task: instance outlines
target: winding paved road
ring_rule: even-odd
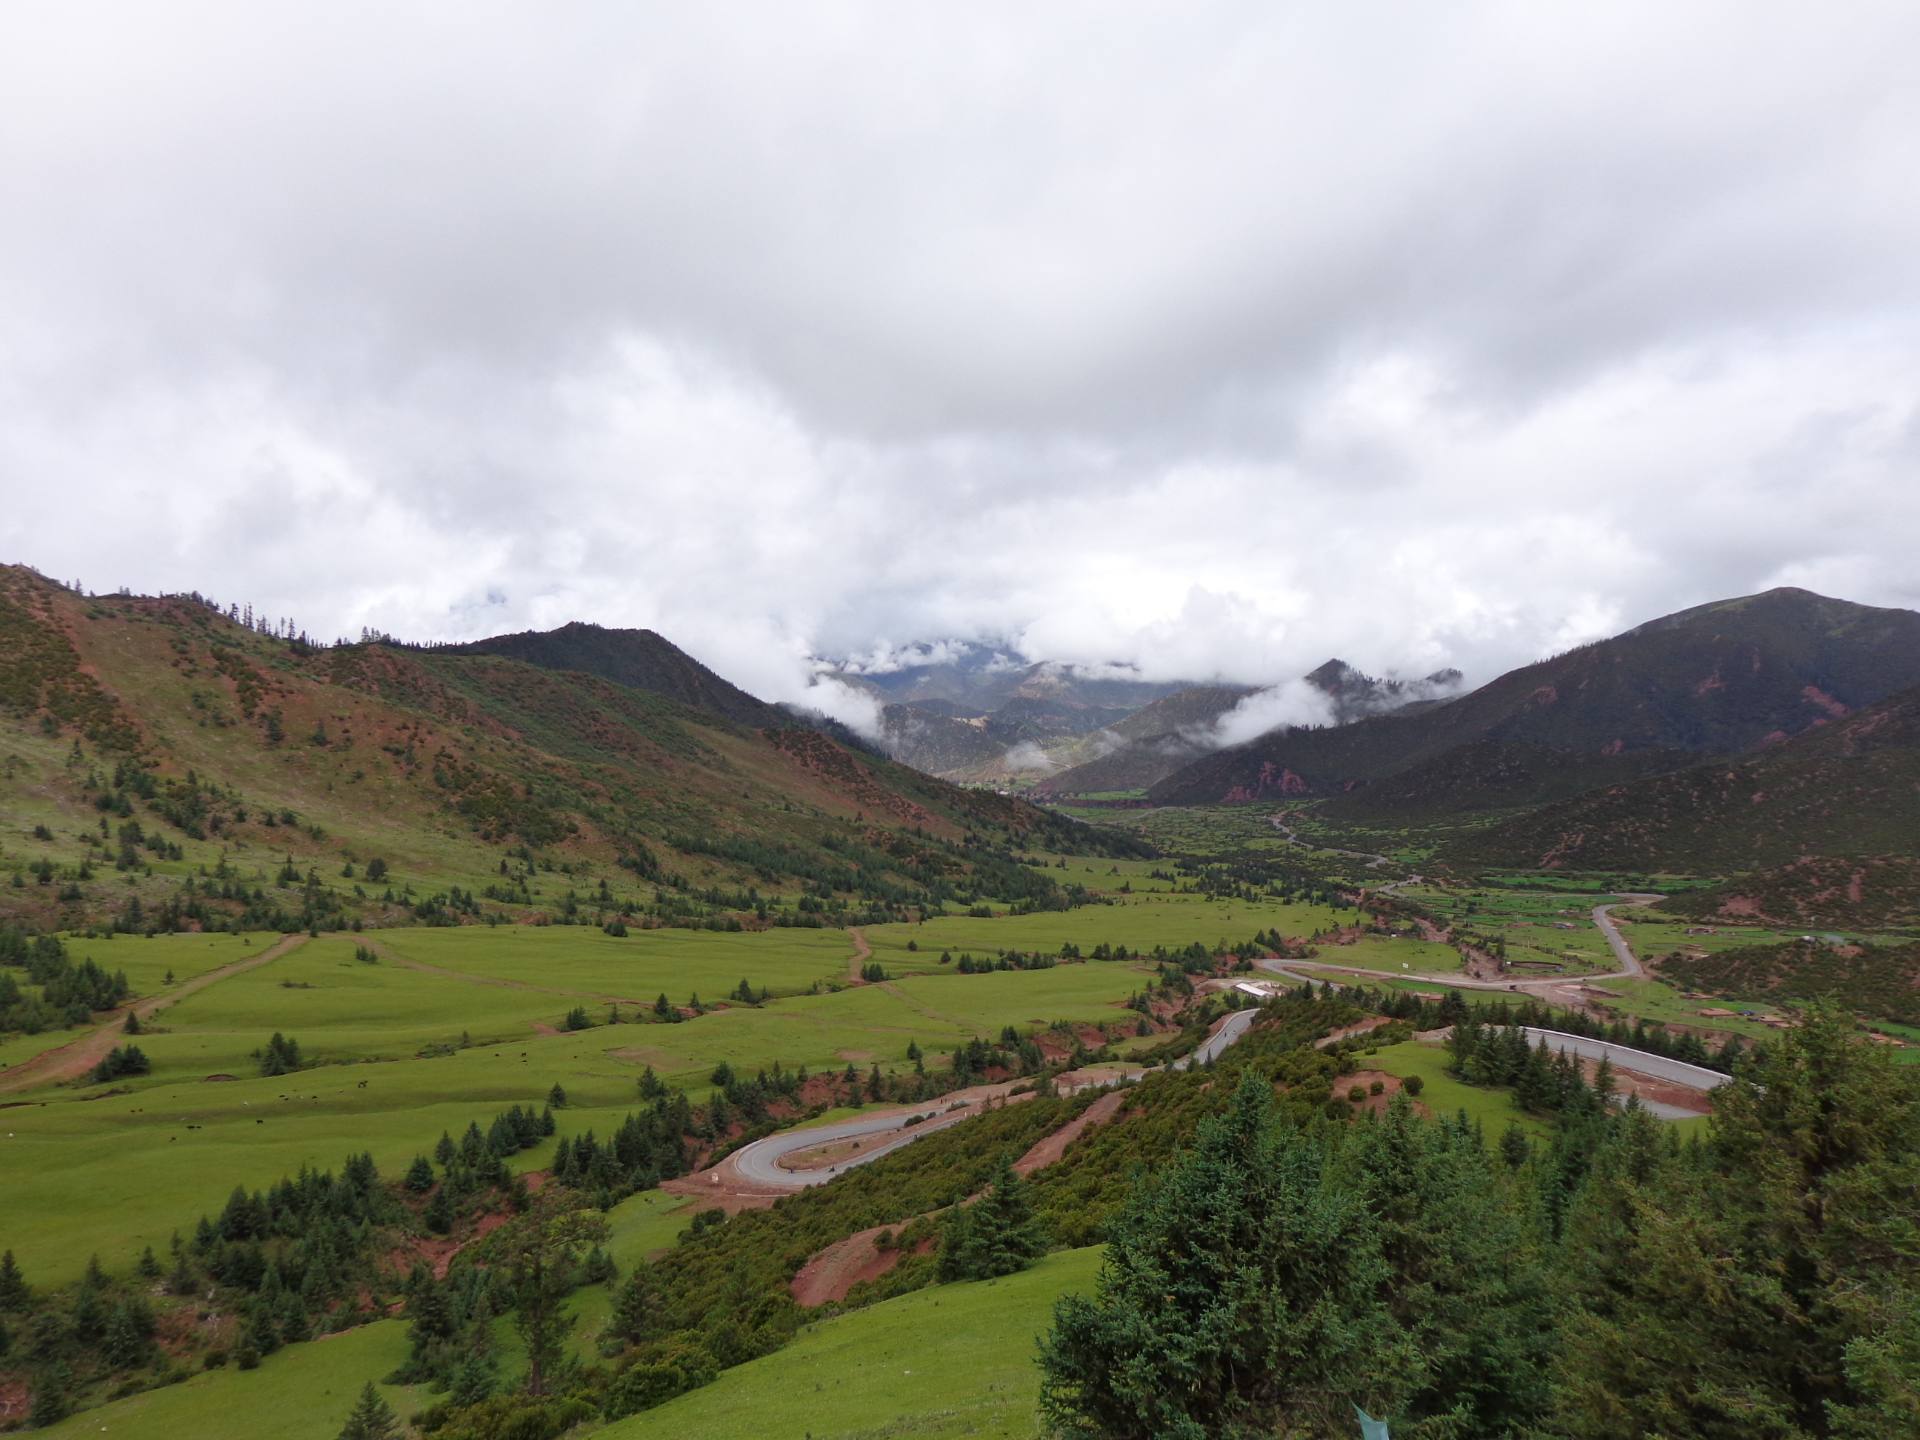
[[[872,1115],[767,1136],[736,1151],[727,1159],[742,1179],[769,1189],[796,1191],[831,1181],[840,1171],[881,1158],[926,1134],[941,1130],[979,1113],[983,1102],[974,1101],[944,1109],[936,1105]],[[1605,1052],[1617,1068],[1703,1091],[1725,1082],[1724,1075],[1622,1046],[1549,1031],[1527,1031],[1530,1041],[1545,1036],[1551,1045],[1595,1059]],[[1168,1068],[1176,1071],[1210,1063],[1245,1036],[1259,1012],[1250,1007],[1224,1016],[1192,1055],[1173,1061]],[[1609,913],[1615,905],[1647,903],[1661,897],[1635,894],[1593,908],[1593,918],[1622,966],[1617,972],[1582,979],[1638,978],[1646,974]],[[882,1142],[847,1155],[828,1168],[792,1169],[780,1163],[789,1157],[838,1142],[864,1140],[887,1136]],[[1332,970],[1382,979],[1381,972],[1298,961],[1259,960],[1256,966],[1295,981],[1333,982],[1286,968],[1292,964],[1311,964],[1315,970]],[[1568,980],[1477,981],[1449,976],[1444,983],[1468,988],[1538,993]],[[1654,1103],[1648,1107],[1670,1118],[1693,1112]],[[1303,844],[1277,816],[1271,822],[1295,844]],[[1388,857],[1336,852],[1385,863]],[[1417,876],[1395,884],[1415,883]]]
[[[842,1170],[877,1159],[925,1135],[950,1127],[981,1112],[982,1106],[976,1101],[944,1111],[936,1103],[910,1111],[876,1114],[823,1125],[776,1133],[736,1150],[730,1158],[742,1177],[755,1184],[773,1188],[797,1190],[829,1181]],[[843,1159],[830,1169],[794,1170],[780,1165],[785,1157],[837,1142],[891,1134],[891,1139]]]
[[[1731,1077],[1721,1072],[1611,1042],[1533,1027],[1521,1027],[1531,1046],[1545,1041],[1551,1050],[1597,1061],[1603,1058],[1610,1060],[1615,1067],[1705,1093],[1727,1083]]]
[[[827,1182],[846,1169],[878,1159],[926,1135],[949,1127],[980,1113],[984,1103],[977,1100],[945,1108],[937,1101],[921,1107],[863,1116],[839,1122],[776,1133],[742,1147],[728,1158],[742,1178],[758,1186],[795,1191]],[[1168,1068],[1179,1072],[1196,1064],[1207,1065],[1244,1037],[1259,1014],[1257,1006],[1231,1012],[1216,1022],[1204,1042],[1190,1055],[1171,1062]],[[839,1160],[830,1168],[791,1169],[780,1163],[789,1157],[841,1141],[855,1141],[884,1136],[891,1138]]]
[[[1254,961],[1255,967],[1296,981],[1313,980],[1326,983],[1321,976],[1304,974],[1290,967],[1301,966],[1312,970],[1358,975],[1378,980],[1385,978],[1417,979],[1454,988],[1522,993],[1538,997],[1562,986],[1611,980],[1646,978],[1647,971],[1635,956],[1610,913],[1616,906],[1647,904],[1664,897],[1652,894],[1621,894],[1616,900],[1596,906],[1591,915],[1622,968],[1601,974],[1484,980],[1450,973],[1426,974],[1399,974],[1361,967],[1340,965],[1319,960],[1262,959]]]

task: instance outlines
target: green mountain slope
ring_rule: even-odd
[[[1915,688],[1766,751],[1591,791],[1505,821],[1461,839],[1445,853],[1457,863],[1620,870],[1677,870],[1726,873],[1783,865],[1809,855],[1848,856],[1912,853],[1920,830],[1920,688]]]
[[[1279,795],[1340,794],[1438,759],[1454,748],[1485,740],[1600,757],[1667,750],[1703,754],[1733,754],[1799,735],[1920,681],[1920,613],[1855,605],[1792,588],[1698,607],[1502,676],[1466,696],[1413,713],[1392,714],[1330,729],[1281,731],[1198,760],[1153,787],[1152,799],[1169,804],[1244,802]],[[1521,791],[1515,801],[1539,798]]]
[[[1714,887],[1688,891],[1668,897],[1660,906],[1665,911],[1695,919],[1781,926],[1875,928],[1920,926],[1920,853],[1900,855],[1810,856],[1743,876]]]
[[[462,644],[434,647],[437,654],[499,656],[547,669],[578,671],[672,700],[693,709],[704,710],[749,727],[775,726],[793,723],[789,715],[723,679],[654,631],[610,628],[574,621],[551,631],[514,633]]]
[[[1015,846],[1110,846],[1114,841],[1011,800],[957,788],[793,724],[758,729],[575,669],[547,669],[495,654],[371,644],[322,649],[249,630],[196,598],[82,597],[21,568],[0,569],[0,875],[0,916],[68,929],[108,923],[139,929],[247,924],[254,928],[552,916],[738,923],[738,916],[799,919],[969,895],[981,886],[1046,904],[1055,882],[1011,859]],[[690,660],[684,674],[716,703],[733,703],[718,679]]]
[[[1920,943],[1891,946],[1830,944],[1814,938],[1775,945],[1741,946],[1706,955],[1668,957],[1658,966],[1663,977],[1692,990],[1739,999],[1767,1001],[1830,998],[1863,1015],[1909,1023],[1920,1022]]]

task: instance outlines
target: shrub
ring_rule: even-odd
[[[1353,1103],[1361,1103],[1366,1097],[1366,1090],[1361,1086],[1356,1084],[1350,1087],[1347,1092],[1347,1099]]]
[[[136,1045],[126,1045],[114,1049],[95,1066],[91,1076],[94,1082],[104,1082],[128,1076],[146,1075],[151,1071],[150,1061]]]
[[[1406,1077],[1401,1084],[1405,1093],[1412,1097],[1416,1097],[1421,1094],[1424,1088],[1424,1078],[1416,1074]]]

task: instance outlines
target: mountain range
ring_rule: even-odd
[[[1137,845],[988,791],[961,788],[836,739],[740,691],[654,633],[578,626],[460,646],[421,648],[380,641],[324,648],[252,627],[196,596],[86,596],[19,566],[0,567],[0,802],[18,829],[0,840],[7,858],[40,882],[0,889],[0,916],[69,929],[167,913],[295,926],[476,908],[478,891],[524,917],[633,905],[663,916],[717,914],[804,890],[814,911],[964,899],[984,872],[1045,904],[1055,883],[1013,860],[1026,844],[1096,852]],[[365,886],[370,857],[403,883]]]
[[[1791,588],[1696,607],[1516,670],[1447,703],[1328,728],[1279,730],[1198,760],[1152,787],[1157,803],[1210,803],[1311,796],[1340,797],[1330,809],[1378,807],[1381,791],[1393,813],[1474,805],[1489,807],[1535,803],[1556,786],[1587,788],[1716,755],[1738,754],[1820,728],[1920,681],[1920,613],[1862,606]]]
[[[379,640],[325,648],[249,626],[197,597],[84,596],[21,567],[0,568],[0,743],[17,807],[111,852],[98,818],[149,808],[209,853],[282,851],[283,868],[317,875],[376,852],[456,890],[499,870],[484,850],[545,848],[675,888],[820,886],[822,852],[838,856],[835,884],[872,902],[965,891],[968,876],[1029,844],[1088,850],[1134,843],[984,788],[1022,776],[1041,800],[1119,791],[1155,805],[1309,805],[1332,822],[1450,827],[1438,858],[1454,866],[1753,874],[1749,891],[1814,914],[1808,859],[1910,853],[1920,832],[1920,616],[1786,589],[1696,607],[1516,670],[1462,695],[1458,672],[1384,681],[1332,660],[1294,684],[1318,722],[1221,743],[1257,723],[1270,689],[1146,681],[1113,666],[1093,671],[977,651],[847,679],[884,701],[878,740],[749,695],[654,632],[580,624],[426,648]],[[76,924],[129,897],[80,875],[89,868],[63,852],[46,855],[45,883],[5,906]],[[1899,889],[1880,866],[1866,888]]]

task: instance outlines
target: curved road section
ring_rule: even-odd
[[[924,1135],[947,1128],[980,1112],[981,1101],[969,1101],[943,1110],[937,1106],[863,1116],[827,1125],[782,1132],[762,1138],[732,1153],[728,1160],[742,1179],[769,1189],[794,1191],[826,1183],[843,1170],[881,1158]],[[1604,1055],[1619,1069],[1704,1093],[1727,1081],[1726,1075],[1620,1045],[1552,1031],[1526,1028],[1530,1045],[1545,1039],[1551,1048],[1596,1061]],[[1178,1071],[1210,1063],[1243,1038],[1259,1014],[1254,1007],[1223,1016],[1193,1054],[1170,1063],[1169,1069]],[[1593,918],[1622,967],[1604,978],[1637,978],[1646,974],[1609,913],[1615,905],[1648,903],[1658,896],[1628,895],[1593,909]],[[791,1168],[781,1163],[790,1157],[833,1144],[882,1136],[890,1138],[826,1167]],[[1486,989],[1528,989],[1554,982],[1474,982],[1462,980],[1448,982]],[[1283,961],[1255,962],[1294,981],[1332,982],[1286,969]],[[1672,1118],[1696,1112],[1645,1101],[1656,1113]]]
[[[1617,1069],[1622,1069],[1704,1093],[1728,1082],[1730,1077],[1723,1073],[1611,1042],[1533,1027],[1520,1027],[1531,1045],[1535,1046],[1544,1041],[1552,1051],[1595,1061],[1605,1058]]]
[[[947,1128],[980,1112],[979,1102],[969,1102],[944,1111],[937,1108],[865,1116],[829,1124],[776,1133],[734,1151],[729,1160],[745,1180],[772,1188],[796,1190],[824,1183],[846,1168],[876,1160],[924,1135]],[[838,1162],[833,1168],[789,1169],[780,1163],[788,1156],[835,1143],[891,1133],[894,1138]]]
[[[828,1182],[845,1169],[871,1162],[922,1137],[972,1117],[980,1111],[982,1103],[976,1100],[941,1108],[937,1106],[867,1116],[770,1135],[736,1150],[728,1159],[742,1179],[766,1188],[796,1190]],[[1180,1070],[1210,1063],[1246,1035],[1258,1015],[1258,1008],[1246,1008],[1224,1016],[1192,1054],[1172,1062],[1169,1069]],[[783,1162],[792,1156],[841,1142],[888,1135],[892,1138],[836,1162],[832,1167],[788,1168]]]

